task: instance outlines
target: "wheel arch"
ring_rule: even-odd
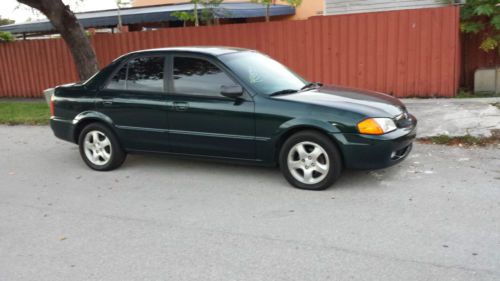
[[[275,142],[274,152],[274,161],[279,164],[279,158],[282,147],[286,140],[293,135],[299,132],[308,130],[317,132],[325,136],[332,141],[332,142],[336,147],[340,154],[343,166],[345,162],[343,151],[341,148],[340,141],[332,133],[332,131],[337,131],[332,129],[328,130],[322,126],[320,126],[313,124],[300,124],[302,125],[297,125],[289,127],[280,134],[277,138]]]
[[[114,126],[112,120],[107,116],[99,112],[91,111],[86,111],[88,112],[83,112],[76,116],[73,120],[74,127],[73,136],[73,141],[77,144],[81,132],[88,124],[95,123],[100,123],[108,127],[114,132],[113,128]]]

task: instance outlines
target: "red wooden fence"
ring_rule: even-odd
[[[477,69],[482,68],[492,68],[500,64],[500,56],[497,51],[486,52],[480,49],[479,47],[484,37],[484,34],[462,34],[462,40],[461,59],[462,65],[461,69],[462,71],[461,76],[460,85],[470,90],[474,90],[474,74]]]
[[[98,34],[91,38],[102,67],[121,54],[140,49],[188,45],[219,45],[244,47],[259,50],[277,59],[309,80],[375,90],[392,94],[399,97],[418,96],[423,97],[434,96],[451,97],[457,92],[459,75],[459,9],[451,6],[443,8],[421,9],[348,15],[314,17],[303,21],[284,21],[265,23],[235,24],[209,27],[167,28],[155,31],[114,34]],[[21,41],[0,45],[0,97],[41,97],[42,90],[60,84],[74,81],[78,78],[69,52],[61,39]]]

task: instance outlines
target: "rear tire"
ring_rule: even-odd
[[[113,131],[106,126],[100,123],[91,123],[82,130],[79,136],[79,142],[78,140],[80,154],[84,162],[91,168],[98,171],[107,171],[115,169],[122,165],[126,157],[126,152],[121,147]]]
[[[299,132],[289,137],[282,146],[279,159],[280,168],[287,181],[294,186],[301,189],[312,190],[323,190],[329,187],[340,177],[342,169],[342,163],[340,153],[332,140],[317,131],[308,130]]]

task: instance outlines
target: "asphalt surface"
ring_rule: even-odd
[[[320,193],[291,188],[276,169],[230,165],[157,156],[131,155],[120,170],[104,173],[90,171],[81,160],[76,146],[55,139],[48,127],[0,127],[0,281],[25,280],[107,280],[232,280],[284,281],[297,280],[500,280],[500,149],[471,149],[417,144],[409,158],[393,168],[369,172],[347,171],[335,186]]]

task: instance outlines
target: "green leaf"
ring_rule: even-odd
[[[271,5],[272,4],[272,0],[251,0],[251,2],[258,3],[259,3],[265,6],[267,5]]]
[[[172,16],[182,21],[194,21],[194,15],[188,12],[184,11],[178,11],[171,13]]]
[[[480,22],[462,22],[460,26],[460,30],[465,33],[477,33],[481,31],[485,28],[484,24]]]
[[[494,14],[495,9],[493,5],[489,4],[482,4],[484,5],[479,5],[474,9],[474,13],[477,15],[481,15],[490,16]]]
[[[0,15],[0,26],[3,25],[7,25],[15,23],[15,21],[10,19],[4,18],[3,19]]]
[[[302,4],[302,0],[287,0],[287,3],[292,6],[294,7],[298,7]]]
[[[462,20],[467,20],[475,16],[474,12],[474,8],[470,6],[466,5],[460,9],[460,16]]]
[[[4,32],[0,31],[0,42],[11,42],[15,41],[15,37],[9,32]]]
[[[493,17],[492,18],[490,22],[493,27],[498,30],[500,30],[500,15],[496,15]]]
[[[479,48],[487,52],[497,49],[498,47],[499,42],[493,38],[491,37],[487,37],[487,38],[483,40]]]

